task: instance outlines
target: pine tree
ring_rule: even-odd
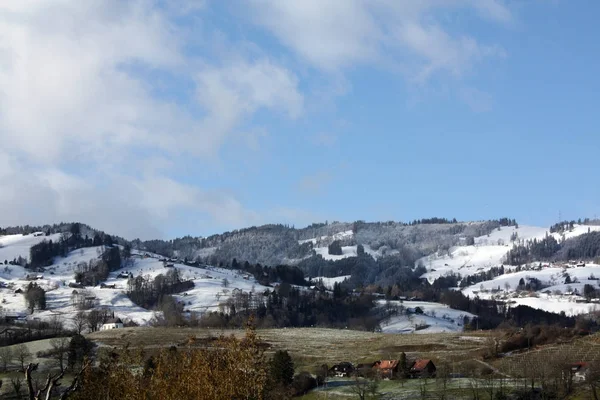
[[[357,255],[359,256],[363,256],[365,254],[365,250],[363,245],[361,244],[360,243],[357,247]]]
[[[270,375],[273,383],[277,384],[281,384],[285,386],[290,385],[293,381],[294,374],[295,370],[293,362],[290,355],[287,351],[278,350],[274,355],[270,363]]]

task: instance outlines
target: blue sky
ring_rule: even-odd
[[[596,2],[485,0],[356,0],[144,1],[14,1],[0,4],[0,36],[13,39],[0,45],[0,174],[0,226],[78,220],[129,238],[143,238],[205,235],[262,223],[286,223],[302,226],[322,220],[407,220],[435,216],[472,220],[509,216],[524,224],[550,225],[558,218],[594,217],[600,209],[600,187],[595,183],[599,142],[595,109],[600,96],[598,27],[594,18],[600,10]]]

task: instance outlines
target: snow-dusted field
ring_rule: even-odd
[[[74,274],[78,264],[85,263],[99,258],[103,250],[100,246],[73,250],[66,258],[57,257],[53,265],[46,268],[42,278],[35,282],[46,290],[47,309],[43,311],[36,311],[29,318],[49,319],[57,315],[67,325],[71,323],[77,310],[72,303],[73,290],[85,292],[86,296],[94,298],[96,307],[107,307],[122,319],[130,319],[140,324],[147,324],[154,316],[154,312],[137,306],[131,302],[125,293],[127,289],[127,278],[117,277],[122,272],[135,276],[154,277],[160,274],[165,274],[172,268],[166,268],[157,255],[133,258],[133,265],[111,273],[105,285],[115,285],[114,289],[97,286],[83,289],[74,289],[68,286],[70,282],[74,282]],[[217,309],[219,303],[225,301],[235,289],[263,291],[264,287],[255,282],[254,278],[240,272],[213,267],[200,268],[187,266],[182,264],[174,264],[184,279],[193,280],[195,287],[184,294],[174,295],[179,300],[185,302],[184,310],[201,312]],[[3,312],[22,314],[27,312],[23,294],[14,293],[17,289],[26,287],[30,282],[25,279],[27,272],[20,266],[7,265],[0,267],[0,282],[7,287],[0,288],[0,300]],[[27,256],[29,252],[29,247],[48,237],[40,237],[12,235],[0,237],[4,247],[0,250],[5,254]],[[226,278],[228,287],[223,287]]]
[[[333,287],[335,283],[340,283],[351,277],[351,275],[343,275],[345,276],[331,277],[316,277],[311,280],[315,283],[321,280],[323,281],[324,286],[328,289],[333,290]]]
[[[451,248],[448,254],[440,256],[434,254],[424,257],[417,261],[417,265],[422,265],[429,271],[423,276],[431,282],[441,276],[451,273],[459,273],[464,276],[475,274],[493,267],[503,265],[505,261],[505,256],[515,243],[510,240],[513,234],[517,234],[517,240],[523,240],[542,239],[547,235],[553,235],[557,240],[561,240],[562,235],[557,233],[550,234],[549,229],[531,226],[522,226],[518,228],[512,227],[502,227],[498,230],[491,232],[489,236],[483,236],[475,238],[475,245],[469,246],[456,246]],[[600,226],[575,225],[573,230],[563,233],[566,239],[578,236],[591,231],[600,231]]]
[[[385,333],[431,333],[454,332],[460,332],[464,330],[463,323],[465,315],[471,318],[475,315],[466,312],[453,309],[443,304],[430,302],[414,301],[405,301],[403,302],[391,302],[395,305],[404,307],[409,313],[392,317],[387,323],[382,324],[382,331]],[[415,314],[414,312],[418,306],[423,312],[423,314]],[[382,301],[379,303],[383,306],[386,302]]]
[[[4,260],[11,261],[19,257],[29,259],[30,248],[44,240],[59,241],[61,234],[55,234],[48,236],[34,236],[33,234],[27,235],[22,235],[18,234],[16,235],[10,235],[0,236],[0,263],[4,263]]]
[[[551,234],[548,229],[530,226],[520,226],[519,228],[506,227],[493,231],[490,235],[475,238],[475,246],[456,246],[450,249],[449,253],[441,256],[434,254],[421,259],[416,263],[424,266],[428,272],[422,276],[432,282],[439,277],[452,273],[457,273],[463,276],[473,275],[504,264],[505,274],[463,289],[463,293],[472,297],[493,298],[504,300],[515,306],[521,304],[556,313],[564,312],[568,315],[573,315],[590,312],[599,308],[599,304],[582,303],[583,298],[576,294],[583,294],[584,285],[589,284],[600,290],[599,281],[590,278],[600,277],[600,266],[592,264],[581,266],[571,265],[567,268],[546,263],[531,263],[526,271],[514,272],[516,267],[505,264],[505,256],[514,244],[510,239],[513,234],[517,234],[517,240],[543,239],[546,235],[552,235],[558,240],[562,240],[563,234],[555,233]],[[521,279],[526,283],[531,278],[539,279],[545,287],[536,293],[517,295],[516,291]],[[600,231],[600,226],[575,225],[573,230],[564,232],[566,239],[584,234],[590,231]],[[565,284],[565,272],[569,274],[572,283]]]

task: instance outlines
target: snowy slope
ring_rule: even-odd
[[[33,234],[27,235],[22,235],[18,234],[16,235],[10,235],[0,236],[0,262],[4,264],[4,260],[11,261],[19,257],[27,259],[29,258],[30,250],[31,247],[45,240],[59,241],[61,234],[53,234],[49,236],[34,236]]]
[[[482,282],[466,288],[462,291],[465,295],[502,300],[516,306],[521,304],[551,312],[559,313],[563,311],[568,315],[574,315],[591,312],[600,309],[600,304],[588,303],[583,303],[582,293],[586,284],[592,285],[595,289],[600,289],[599,281],[594,278],[600,277],[600,265],[589,264],[584,267],[571,266],[567,267],[543,267],[539,270],[529,270],[505,274],[488,281]],[[526,284],[531,277],[540,280],[546,287],[534,293],[517,292],[517,287],[522,278]],[[566,272],[574,283],[565,284]]]
[[[333,291],[333,287],[335,283],[340,283],[351,277],[351,275],[343,275],[345,276],[331,277],[318,277],[312,278],[312,282],[315,283],[321,280],[322,280],[325,287]]]
[[[351,229],[346,231],[339,232],[329,236],[323,236],[316,238],[307,239],[298,241],[299,244],[302,244],[310,242],[314,245],[318,245],[321,242],[332,242],[336,240],[341,240],[345,239],[350,238],[354,235]]]
[[[391,302],[398,306],[402,306],[409,310],[410,314],[404,314],[392,317],[389,321],[382,323],[382,331],[386,333],[428,333],[451,332],[459,332],[463,331],[463,323],[465,315],[471,318],[475,315],[466,312],[452,309],[445,305],[439,303],[415,301],[405,301],[403,302]],[[418,307],[422,309],[424,314],[414,314],[414,310]],[[379,302],[383,306],[386,302]]]
[[[516,233],[518,241],[526,241],[534,239],[542,239],[547,235],[552,235],[558,240],[572,238],[593,231],[600,231],[600,226],[575,225],[573,231],[567,231],[563,234],[555,233],[551,234],[548,229],[533,226],[503,227],[490,233],[490,235],[475,238],[475,246],[456,246],[450,249],[448,254],[440,255],[434,254],[420,259],[416,265],[422,265],[429,271],[422,276],[432,282],[439,277],[452,273],[457,273],[463,276],[473,275],[501,265],[505,266],[505,274],[494,279],[476,284],[463,290],[463,293],[471,297],[492,298],[505,301],[514,306],[521,304],[556,313],[564,312],[569,315],[586,313],[600,308],[598,304],[582,303],[582,297],[575,294],[582,294],[584,285],[589,284],[600,289],[598,281],[589,277],[600,277],[600,266],[589,264],[584,267],[551,265],[535,262],[524,268],[528,270],[514,272],[516,267],[505,265],[505,256],[512,246],[511,237]],[[526,283],[530,277],[540,280],[546,287],[536,293],[526,294],[516,290],[522,278]],[[565,284],[565,273],[569,274],[572,280],[576,280],[580,283]],[[542,264],[542,268],[537,267]]]
[[[182,264],[174,264],[184,279],[194,280],[195,287],[184,294],[174,295],[179,300],[185,302],[185,311],[199,311],[216,310],[219,303],[225,301],[232,293],[234,289],[262,291],[266,288],[256,283],[253,278],[240,272],[213,267],[200,268],[187,266]],[[47,319],[57,316],[68,326],[78,310],[72,304],[73,289],[67,285],[74,280],[74,275],[78,264],[98,259],[103,251],[103,247],[92,247],[74,250],[64,258],[57,257],[52,265],[46,268],[42,278],[35,282],[46,290],[47,309],[43,311],[36,311],[29,318]],[[115,285],[115,289],[95,287],[87,287],[78,291],[95,298],[95,306],[108,308],[124,319],[130,319],[140,324],[147,324],[154,316],[154,311],[144,309],[132,303],[126,295],[127,279],[118,277],[121,272],[130,273],[134,276],[154,277],[160,274],[165,274],[172,268],[166,268],[158,256],[150,254],[151,257],[134,258],[131,266],[111,273],[105,284]],[[6,287],[0,288],[0,300],[4,313],[27,313],[23,294],[14,293],[17,289],[26,287],[29,283],[25,278],[27,274],[23,267],[10,265],[0,268],[0,282]],[[26,245],[30,246],[40,241],[28,237],[12,238],[3,241],[5,254],[30,253]],[[223,287],[224,278],[228,283],[227,288]]]
[[[504,264],[506,255],[515,243],[510,240],[512,235],[516,232],[517,240],[525,241],[535,239],[542,239],[547,235],[553,235],[557,240],[561,240],[562,235],[557,233],[550,234],[549,230],[545,228],[529,226],[521,226],[517,228],[512,226],[499,228],[488,235],[475,238],[475,246],[456,246],[451,248],[448,253],[440,256],[434,254],[424,257],[417,261],[417,265],[423,265],[428,271],[423,277],[432,282],[439,277],[451,273],[459,273],[463,276],[472,275],[490,268]],[[563,233],[566,239],[581,235],[591,231],[600,231],[600,226],[593,226],[575,225],[573,231]]]

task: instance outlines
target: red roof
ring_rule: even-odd
[[[576,369],[580,370],[578,369],[585,368],[589,365],[588,364],[587,362],[578,362],[571,365],[571,368]]]
[[[399,362],[399,360],[381,360],[373,367],[380,369],[394,369],[398,366]]]
[[[412,367],[413,370],[424,370],[426,367],[431,361],[432,360],[426,359],[422,359],[420,360],[416,360]]]

